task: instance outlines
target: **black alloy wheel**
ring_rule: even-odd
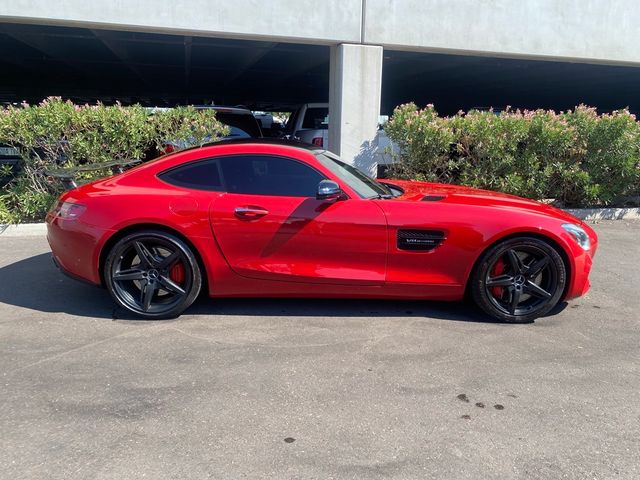
[[[567,280],[567,269],[560,255],[549,243],[534,237],[519,237],[505,241],[491,248],[482,255],[472,276],[471,293],[476,304],[489,315],[499,320],[511,323],[527,323],[549,312],[559,301],[564,291]]]
[[[126,236],[117,242],[110,251],[105,262],[104,275],[106,286],[116,302],[129,311],[148,319],[160,319],[176,317],[192,304],[199,294],[202,284],[202,275],[197,261],[191,249],[180,239],[164,231],[143,231]]]

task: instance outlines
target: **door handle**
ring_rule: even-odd
[[[268,214],[268,210],[260,207],[248,206],[244,206],[242,207],[236,207],[234,211],[236,216],[245,219],[256,219],[264,216]]]

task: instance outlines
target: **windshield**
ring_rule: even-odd
[[[385,186],[374,180],[356,168],[341,161],[339,157],[328,151],[323,151],[316,153],[317,160],[343,181],[357,193],[361,198],[390,198],[393,196],[391,191]]]

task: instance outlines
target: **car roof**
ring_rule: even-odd
[[[319,102],[314,103],[308,103],[305,105],[309,108],[327,108],[329,107],[329,103],[323,102]]]
[[[254,115],[251,111],[245,108],[235,107],[222,106],[202,105],[190,105],[197,110],[213,110],[225,113],[229,113],[243,115]],[[159,107],[155,106],[153,107],[145,107],[145,109],[151,113],[162,111],[167,111],[172,109],[174,107]]]
[[[220,106],[204,105],[194,105],[195,110],[213,110],[225,113],[241,114],[246,115],[254,115],[251,111],[245,108],[235,107]]]

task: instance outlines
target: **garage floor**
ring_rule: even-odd
[[[41,237],[0,238],[0,479],[247,478],[302,479],[354,478],[549,479],[640,478],[640,223],[619,221],[596,224],[601,244],[592,278],[593,288],[588,297],[572,302],[561,313],[524,326],[484,323],[472,308],[456,304],[366,301],[248,300],[202,301],[177,321],[147,322],[123,319],[106,292],[62,277],[50,262],[46,241]]]

